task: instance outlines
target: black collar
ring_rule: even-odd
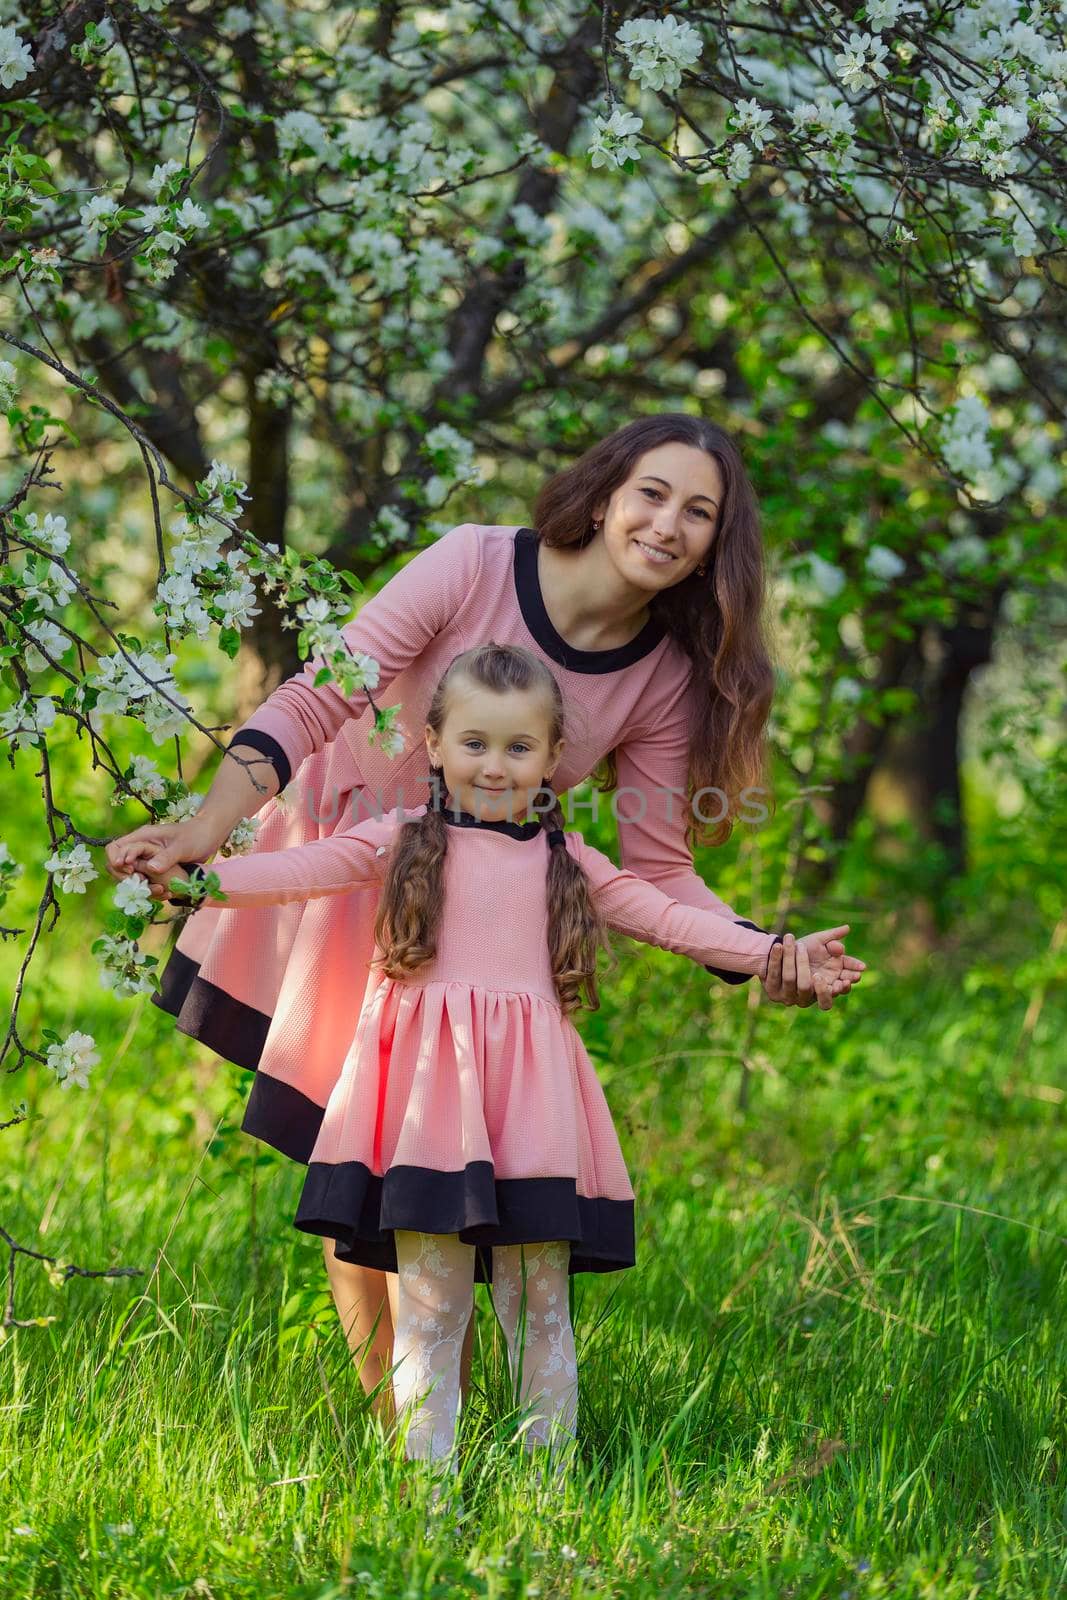
[[[549,658],[571,671],[586,673],[607,673],[627,667],[650,653],[664,637],[664,625],[651,615],[641,630],[629,643],[606,650],[592,651],[577,649],[564,640],[552,624],[545,606],[538,573],[539,536],[534,528],[520,527],[515,534],[514,577],[516,594],[521,614],[530,634]]]
[[[535,838],[543,832],[541,820],[537,817],[521,823],[510,821],[492,821],[480,819],[466,812],[454,810],[447,799],[441,813],[447,823],[455,826],[480,829],[500,833],[519,840],[527,840]]]

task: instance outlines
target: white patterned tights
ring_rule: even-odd
[[[397,1414],[408,1421],[406,1451],[409,1458],[453,1457],[459,1408],[461,1351],[473,1304],[475,1248],[452,1236],[397,1230],[395,1235],[398,1269],[398,1313],[393,1352],[393,1385]],[[506,1337],[514,1398],[533,1419],[523,1433],[527,1451],[543,1444],[563,1455],[574,1442],[577,1407],[577,1365],[568,1302],[569,1241],[493,1247],[492,1300]]]

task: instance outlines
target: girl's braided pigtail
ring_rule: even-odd
[[[407,822],[398,830],[381,892],[373,935],[383,954],[372,962],[391,978],[403,978],[436,956],[436,938],[444,903],[444,864],[448,843],[448,828],[444,817],[445,793],[441,769],[431,770],[431,794],[426,815]]]
[[[606,930],[595,906],[588,879],[581,865],[567,849],[559,800],[553,795],[554,806],[543,817],[542,827],[547,831],[550,848],[547,886],[549,951],[554,980],[562,1009],[566,1013],[579,1007],[584,997],[590,1009],[599,1009],[596,973],[598,948],[608,948]]]

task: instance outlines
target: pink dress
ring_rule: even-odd
[[[462,649],[491,640],[525,646],[546,661],[560,681],[566,708],[566,748],[554,781],[560,795],[585,779],[606,753],[616,750],[619,790],[598,800],[616,810],[622,865],[684,905],[706,909],[733,924],[741,920],[694,872],[684,830],[691,663],[653,617],[628,645],[605,651],[577,651],[555,631],[545,606],[538,575],[538,539],[531,529],[463,524],[452,529],[401,569],[343,630],[348,647],[380,663],[378,705],[402,704],[408,746],[394,759],[367,742],[374,715],[363,694],[347,700],[331,682],[315,687],[318,658],[277,688],[229,742],[258,749],[274,763],[283,789],[261,808],[254,856],[328,837],[368,817],[426,803],[429,790],[423,727],[430,696],[448,664]],[[185,921],[153,1001],[176,1017],[178,1029],[256,1075],[241,1126],[297,1161],[307,1162],[356,1027],[370,959],[377,888],[365,883],[340,896],[241,911],[205,905]],[[744,976],[713,968],[725,982],[744,982]]]
[[[571,1241],[571,1272],[616,1270],[634,1265],[634,1195],[605,1096],[580,1036],[558,1003],[548,951],[548,841],[540,822],[490,824],[448,810],[443,912],[434,959],[401,981],[370,969],[356,1023],[314,1141],[294,1225],[304,1231],[335,1238],[338,1258],[396,1272],[394,1228],[453,1234],[476,1246],[564,1239]],[[357,887],[380,886],[392,845],[405,820],[425,814],[423,807],[357,825],[301,847],[213,863],[236,918],[254,916],[257,908],[345,895]],[[565,845],[588,875],[596,904],[609,928],[704,962],[717,961],[742,974],[764,974],[773,937],[669,898],[570,833]],[[476,1279],[491,1282],[491,1248],[476,1252]]]

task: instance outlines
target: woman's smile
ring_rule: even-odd
[[[666,565],[677,559],[675,554],[659,546],[635,538],[634,542],[639,550],[651,561],[657,565]]]

